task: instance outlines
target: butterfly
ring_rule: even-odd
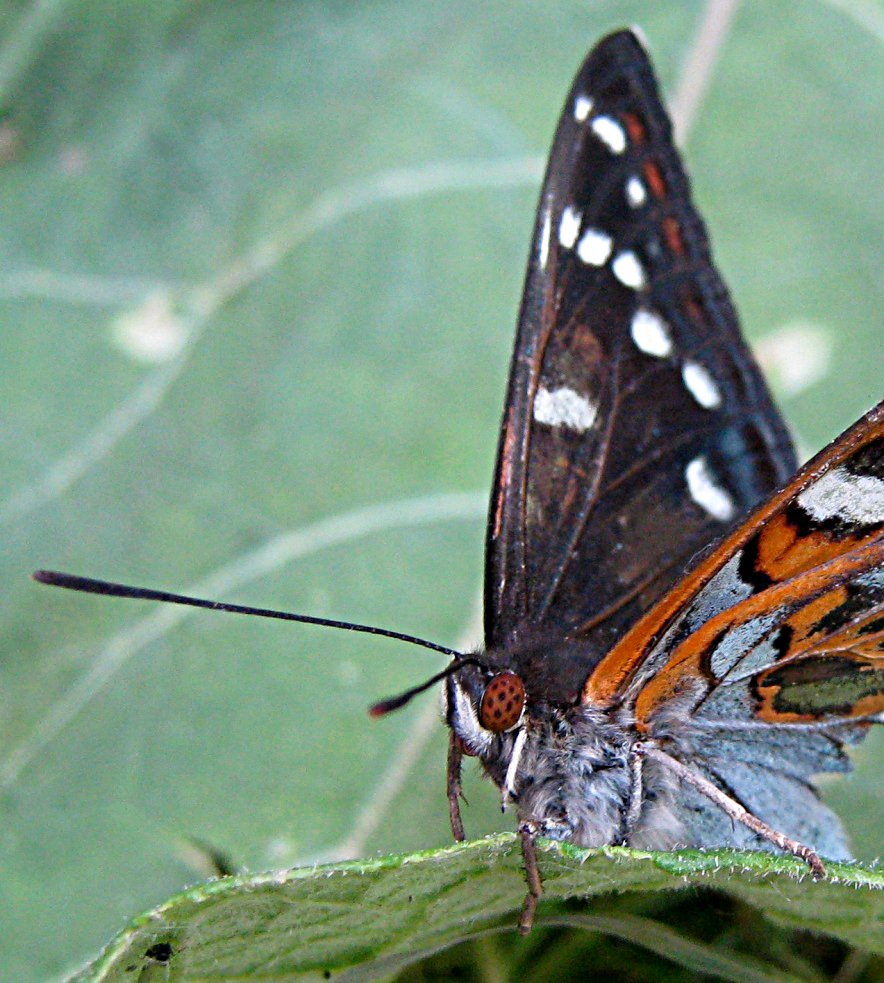
[[[473,755],[517,811],[529,888],[520,927],[530,929],[541,888],[534,841],[538,835],[590,847],[619,843],[642,847],[775,847],[803,857],[817,878],[825,873],[820,855],[841,859],[849,853],[841,822],[820,801],[810,781],[815,773],[848,769],[843,745],[859,740],[884,709],[884,404],[880,405],[795,475],[795,457],[784,425],[740,335],[737,317],[710,254],[648,56],[634,33],[622,30],[603,39],[589,54],[574,80],[558,124],[540,196],[502,425],[486,540],[484,652],[446,679],[446,714],[450,732],[448,792],[454,836],[464,838],[459,806],[461,757]]]
[[[812,776],[850,768],[844,749],[884,719],[884,408],[881,403],[798,472],[789,436],[741,334],[725,285],[716,271],[648,56],[634,32],[609,34],[588,54],[573,83],[557,127],[538,207],[502,423],[487,529],[483,650],[466,653],[387,629],[228,604],[44,571],[34,574],[42,582],[98,593],[166,601],[371,632],[415,643],[452,657],[446,670],[371,709],[379,717],[444,679],[445,716],[450,732],[446,789],[454,838],[465,838],[460,810],[462,758],[475,757],[517,815],[528,888],[519,928],[529,931],[542,889],[535,844],[538,836],[594,847],[617,843],[650,849],[719,846],[786,850],[805,860],[816,878],[825,875],[821,857],[844,858],[850,855],[841,821],[817,798]]]

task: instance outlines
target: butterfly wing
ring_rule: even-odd
[[[784,490],[762,506],[628,632],[591,674],[584,692],[585,702],[628,705],[637,727],[768,824],[831,858],[849,857],[849,846],[838,818],[818,800],[811,781],[817,773],[850,769],[843,745],[861,740],[871,723],[884,717],[884,402],[806,465]],[[770,848],[746,830],[735,828],[723,813],[687,786],[670,803],[684,843]],[[633,842],[640,845],[645,832],[639,825]]]
[[[794,457],[787,434],[740,334],[734,309],[712,262],[704,227],[690,200],[689,189],[647,56],[633,33],[622,31],[607,37],[590,53],[575,80],[557,128],[539,204],[510,377],[488,524],[485,583],[485,634],[488,647],[509,647],[535,632],[587,638],[608,649],[675,582],[696,552],[718,537],[794,471]]]
[[[884,665],[881,658],[884,633],[884,406],[882,402],[804,467],[783,490],[768,501],[692,570],[691,574],[640,620],[597,666],[585,684],[584,700],[598,704],[633,702],[639,728],[649,729],[656,715],[675,702],[694,715],[777,723],[864,719],[884,711]]]

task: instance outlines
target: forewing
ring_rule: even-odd
[[[721,535],[795,470],[789,439],[742,339],[726,289],[712,264],[705,229],[694,208],[648,58],[634,34],[623,31],[605,38],[589,55],[574,81],[556,132],[538,210],[507,395],[487,535],[485,598],[486,640],[489,647],[510,646],[529,634],[583,637],[607,649],[680,577],[693,555]]]
[[[782,724],[867,719],[884,711],[884,665],[881,658],[884,633],[884,402],[813,459],[782,492],[771,499],[693,570],[692,574],[633,628],[596,668],[587,682],[584,699],[600,704],[625,699],[634,703],[638,727],[651,728],[656,715],[673,706],[700,717]]]

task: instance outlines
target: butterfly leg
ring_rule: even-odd
[[[621,841],[624,846],[627,842],[629,835],[638,822],[643,803],[643,763],[644,759],[641,753],[633,753],[629,758],[630,782],[629,798],[627,809],[623,817]]]
[[[814,880],[819,880],[825,877],[826,872],[822,860],[811,848],[788,837],[769,826],[721,790],[713,783],[662,750],[649,744],[638,744],[633,746],[633,753],[654,760],[677,775],[682,780],[691,785],[718,805],[731,819],[741,823],[782,850],[790,853],[803,860],[809,866]]]
[[[522,822],[519,827],[525,874],[528,888],[528,892],[525,897],[519,921],[519,933],[526,936],[530,931],[533,925],[535,913],[539,899],[543,892],[542,881],[539,870],[535,845],[537,829],[534,823],[528,822]]]
[[[466,839],[460,811],[460,801],[462,797],[461,774],[462,751],[453,729],[449,735],[449,746],[447,762],[447,792],[449,805],[450,821],[453,836],[456,841],[462,841]]]

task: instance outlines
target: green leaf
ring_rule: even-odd
[[[135,971],[159,961],[144,954],[160,952],[174,978],[203,980],[334,977],[371,978],[395,972],[437,950],[501,926],[513,930],[525,888],[516,836],[503,834],[446,849],[210,882],[178,896],[133,922],[78,979],[96,981],[132,980]],[[540,851],[545,893],[537,925],[545,924],[544,909],[556,900],[596,897],[613,893],[683,890],[688,887],[711,887],[745,901],[779,923],[828,935],[884,953],[884,870],[832,862],[827,881],[813,884],[799,860],[757,853],[685,851],[663,854],[614,847],[589,851],[545,841]],[[567,925],[618,937],[663,955],[688,969],[734,980],[793,979],[787,972],[683,938],[664,926],[633,916],[563,915],[554,908],[549,924]]]
[[[38,566],[382,625],[452,644],[472,637],[481,578],[483,519],[540,170],[566,88],[586,49],[607,30],[635,22],[647,35],[665,91],[676,93],[702,5],[638,0],[620,2],[275,0],[196,3],[189,0],[22,0],[0,5],[0,727],[0,967],[14,981],[54,978],[85,961],[130,918],[195,880],[181,843],[198,838],[250,870],[442,846],[449,841],[444,786],[445,741],[433,697],[372,724],[365,706],[432,673],[442,660],[377,639],[53,592],[28,580]],[[881,396],[880,151],[874,136],[884,130],[884,61],[870,4],[740,5],[686,147],[697,196],[750,339],[761,346],[784,413],[807,452],[822,446]],[[881,740],[874,737],[855,750],[856,774],[826,787],[864,860],[881,853]],[[493,790],[467,774],[470,836],[508,828]],[[798,386],[776,343],[794,329],[824,361]]]

